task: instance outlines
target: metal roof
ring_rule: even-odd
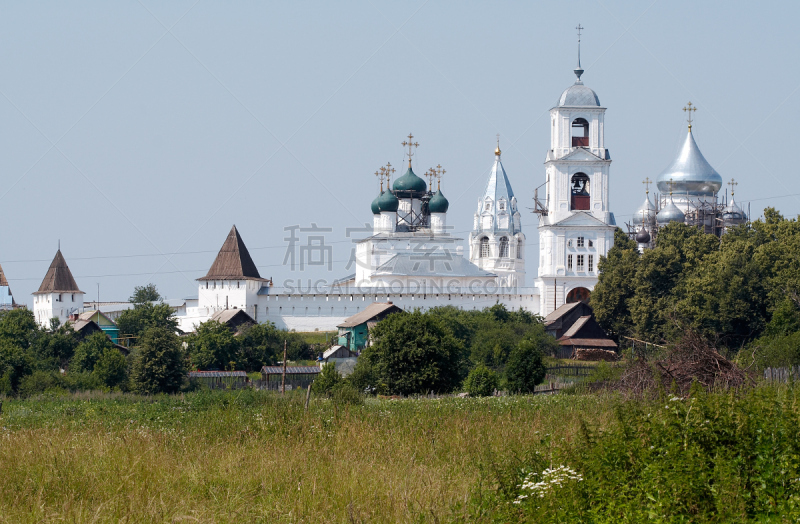
[[[594,91],[583,84],[579,79],[578,81],[563,92],[559,100],[557,105],[561,107],[568,106],[568,107],[575,106],[579,107],[584,106],[600,107],[599,99]]]
[[[656,216],[658,224],[665,225],[672,221],[681,222],[681,223],[685,221],[685,215],[674,203],[670,197],[670,203],[660,210]]]
[[[657,188],[663,193],[673,192],[678,194],[687,193],[691,195],[701,195],[716,194],[722,186],[722,179],[720,175],[708,162],[700,151],[694,139],[690,128],[676,158],[657,178]],[[670,190],[670,179],[673,183]]]
[[[364,310],[346,319],[336,327],[354,327],[362,324],[390,310],[395,309],[399,311],[403,310],[390,302],[384,303],[375,302],[366,307]]]
[[[461,255],[445,250],[436,249],[429,252],[409,253],[399,253],[384,263],[377,267],[374,274],[378,276],[385,275],[406,276],[453,277],[494,277],[494,274],[481,269],[467,260]]]
[[[247,377],[247,373],[244,371],[192,371],[188,373],[190,378],[197,378],[208,377],[213,378],[236,377]]]
[[[286,374],[316,374],[321,371],[319,367],[313,366],[286,366]],[[283,366],[263,366],[261,370],[261,374],[283,374]]]

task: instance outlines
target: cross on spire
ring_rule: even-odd
[[[381,186],[380,192],[383,193],[383,183],[385,179],[385,176],[384,167],[382,167],[374,173],[380,180],[380,188]]]
[[[650,195],[649,194],[649,185],[653,182],[648,178],[650,177],[646,177],[644,181],[642,181],[646,188],[646,194]]]
[[[495,153],[498,157],[501,153],[501,151],[499,147],[499,139],[500,135],[499,133],[495,136],[497,136],[497,145]]]
[[[581,83],[581,76],[584,71],[580,63],[580,50],[581,36],[581,32],[584,28],[579,23],[576,28],[578,36],[578,56],[577,67],[573,70],[577,77],[577,83]]]
[[[688,113],[688,117],[687,121],[689,125],[689,130],[691,130],[692,126],[692,112],[696,112],[697,108],[692,106],[694,105],[690,102],[688,102],[687,107],[683,107],[683,111]]]
[[[738,184],[738,182],[734,181],[736,180],[732,178],[728,183],[731,189],[731,197],[733,197],[735,188]]]
[[[408,156],[409,168],[411,168],[411,158],[414,154],[412,147],[417,148],[420,144],[417,142],[413,142],[414,135],[410,133],[408,136],[408,141],[403,141],[402,144],[404,147],[407,146],[409,150],[408,152]]]
[[[672,178],[669,179],[668,184],[670,195],[671,198],[673,194],[673,190],[674,182]]]

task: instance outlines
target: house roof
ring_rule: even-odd
[[[286,366],[286,374],[317,374],[321,371],[319,367],[313,366]],[[261,370],[261,374],[283,374],[283,366],[263,366]]]
[[[59,248],[38,290],[32,294],[64,293],[83,293],[78,287],[68,266]]]
[[[617,344],[613,340],[597,338],[563,338],[558,340],[560,345],[570,346],[593,347],[600,347],[617,348]]]
[[[565,315],[573,309],[579,306],[580,302],[574,302],[570,303],[567,303],[560,306],[556,309],[547,315],[544,320],[545,324],[551,323],[555,321],[559,318]]]
[[[381,314],[393,312],[392,310],[402,311],[402,309],[390,302],[384,303],[377,303],[377,302],[369,305],[362,311],[346,319],[336,327],[354,327],[362,324]]]
[[[212,378],[235,377],[247,377],[247,373],[244,371],[192,371],[187,375],[191,378],[198,378],[207,377]]]
[[[323,353],[323,359],[326,359],[340,350],[345,350],[349,355],[353,355],[353,354],[349,349],[344,346],[340,345],[335,345],[333,346]]]
[[[582,316],[572,324],[568,330],[564,333],[563,338],[567,338],[575,336],[591,319],[591,316]]]
[[[210,280],[256,280],[265,281],[261,277],[235,225],[234,225],[230,231],[214,262],[206,275],[198,279],[199,281]]]
[[[227,309],[225,310],[219,311],[213,314],[211,318],[216,321],[223,323],[227,323],[232,320],[237,316],[244,315],[243,321],[247,321],[255,323],[251,316],[242,309]]]
[[[102,312],[98,310],[90,310],[79,314],[78,319],[81,320],[93,320],[94,315],[99,315],[98,319],[99,321],[101,316],[104,319],[111,325],[116,325],[116,323],[112,321],[109,317]]]
[[[9,286],[8,282],[3,271],[2,266],[0,266],[0,286]]]
[[[70,322],[71,327],[72,325],[73,330],[79,333],[82,333],[87,330],[92,331],[103,331],[98,324],[91,320],[80,320]]]

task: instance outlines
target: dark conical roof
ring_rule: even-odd
[[[0,266],[0,286],[7,286],[9,285],[2,268],[2,266]]]
[[[234,225],[228,235],[214,262],[206,275],[198,280],[240,280],[244,279],[259,280],[263,280],[260,275],[243,241]]]
[[[78,287],[68,266],[59,248],[41,284],[39,290],[33,294],[63,293],[83,293]]]

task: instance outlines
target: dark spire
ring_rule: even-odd
[[[41,284],[39,290],[33,294],[63,293],[83,293],[78,287],[68,266],[59,248]]]
[[[260,275],[243,241],[234,225],[230,231],[214,262],[206,275],[198,280],[237,280],[248,279],[263,280]]]

